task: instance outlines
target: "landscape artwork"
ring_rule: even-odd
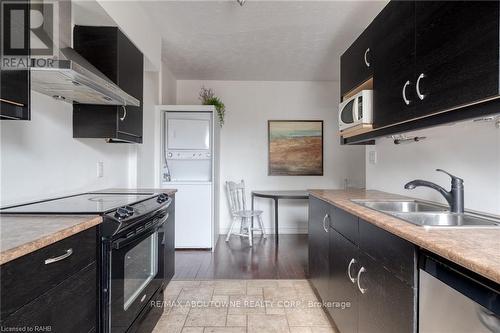
[[[295,120],[269,120],[268,125],[269,155],[268,175],[298,176],[311,175],[323,176],[323,121]]]

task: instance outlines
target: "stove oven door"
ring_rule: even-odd
[[[163,286],[165,275],[165,224],[168,218],[168,213],[164,212],[160,215],[136,230],[134,236],[130,231],[126,235],[113,241],[111,252],[111,278],[110,285],[111,289],[110,300],[110,320],[111,332],[125,332],[158,289]]]

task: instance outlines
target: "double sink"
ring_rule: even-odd
[[[410,223],[428,228],[496,228],[500,227],[500,220],[496,220],[491,218],[469,213],[452,213],[446,207],[416,200],[363,200],[353,199],[352,201],[362,206],[384,213],[388,214]]]

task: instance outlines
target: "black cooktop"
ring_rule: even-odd
[[[137,193],[133,194],[129,193],[86,193],[83,194],[32,203],[1,209],[0,213],[7,214],[103,214],[124,206],[129,206],[156,196],[154,193]]]

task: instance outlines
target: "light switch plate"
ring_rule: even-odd
[[[373,151],[369,151],[369,163],[374,165],[377,164],[377,152],[372,150]]]
[[[104,162],[100,161],[98,162],[97,163],[97,176],[98,178],[102,178],[104,173]]]

